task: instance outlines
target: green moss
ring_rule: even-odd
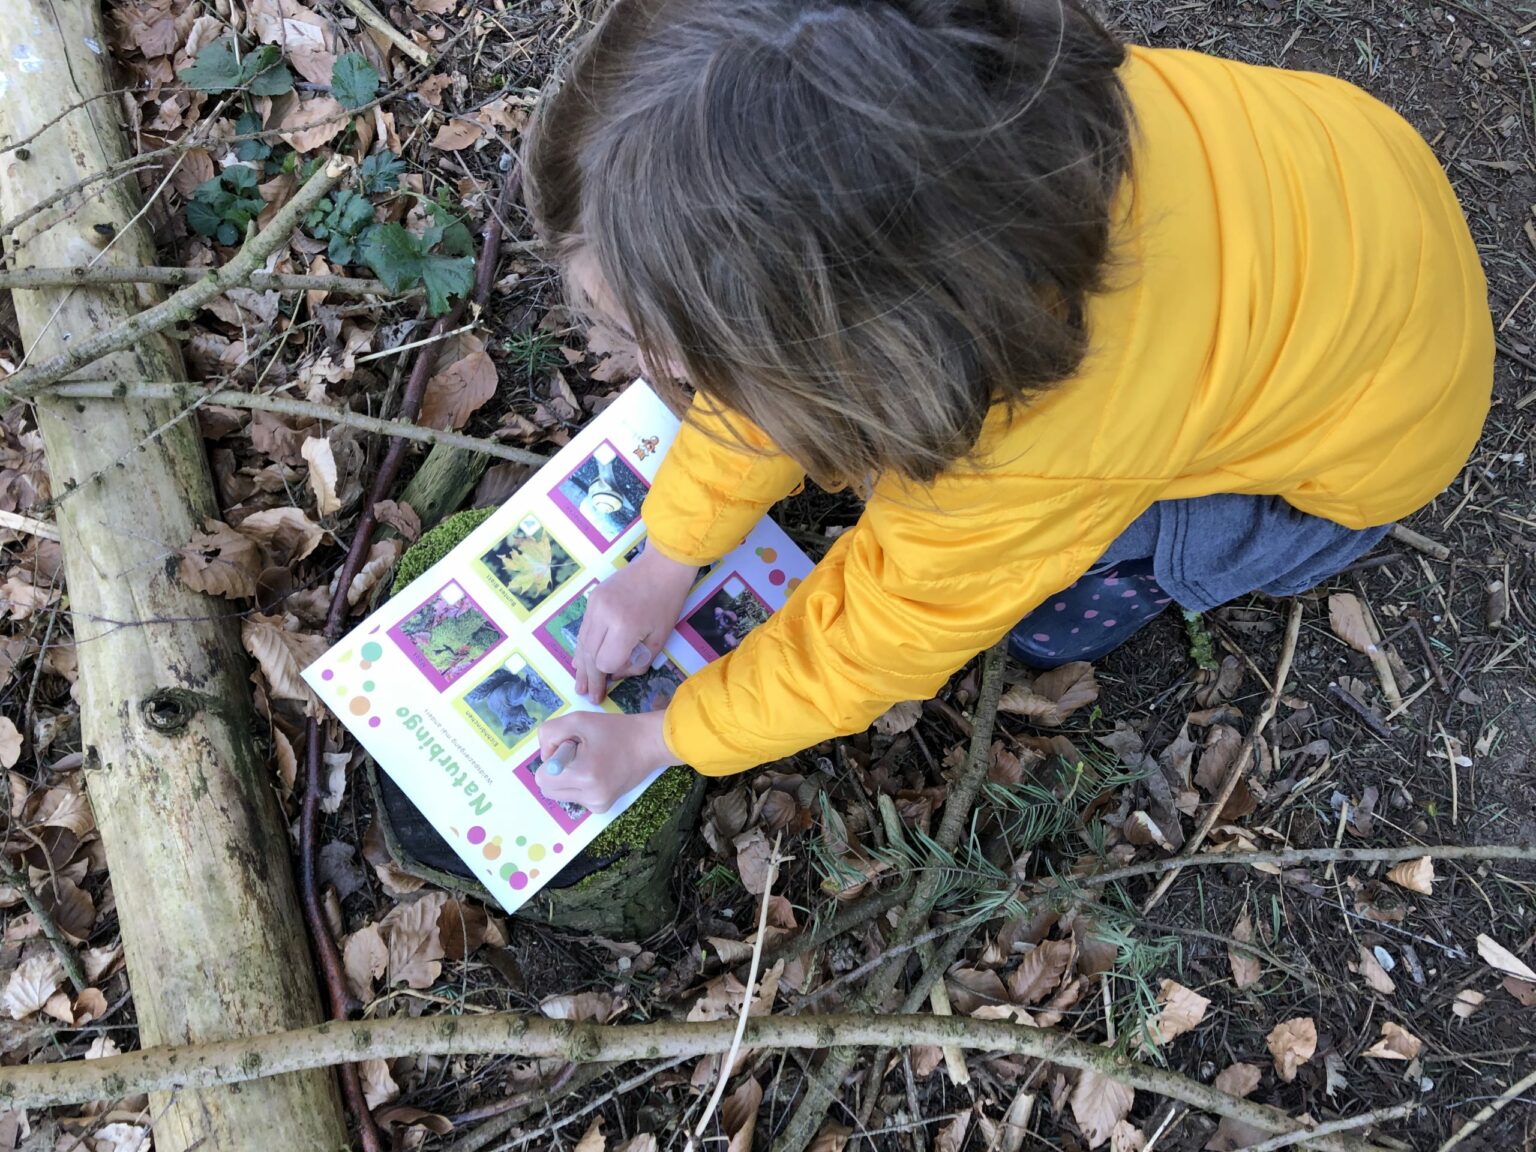
[[[685,800],[692,786],[694,775],[691,769],[684,766],[674,766],[666,771],[636,802],[595,838],[587,850],[592,856],[600,858],[644,847],[657,829],[661,827]]]
[[[642,797],[597,837],[587,850],[593,857],[602,858],[643,848],[684,802],[694,782],[694,773],[688,767],[678,766],[666,771]],[[398,565],[391,595],[396,594],[443,557],[485,521],[496,509],[469,510],[455,514],[423,535],[419,541],[405,552]]]
[[[427,532],[405,552],[397,567],[390,595],[395,595],[442,558],[484,522],[497,509],[485,508],[467,510],[450,517]]]

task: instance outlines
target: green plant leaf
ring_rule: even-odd
[[[399,185],[399,178],[406,170],[406,164],[388,149],[366,157],[361,164],[358,172],[359,190],[366,196],[395,190]]]
[[[214,237],[223,223],[223,216],[207,200],[193,199],[187,203],[187,216],[188,224],[197,234],[207,237]]]
[[[215,239],[222,245],[227,247],[232,246],[239,240],[240,234],[235,225],[227,221],[221,221],[216,231]]]
[[[263,45],[247,55],[242,65],[241,74],[242,85],[254,96],[274,96],[290,92],[293,87],[293,78],[282,58],[280,50],[274,45]]]
[[[260,162],[269,158],[273,150],[272,146],[263,140],[253,139],[242,141],[237,148],[237,158],[244,162]],[[240,116],[236,126],[236,135],[248,135],[262,130],[264,126],[259,116],[252,111],[248,111]]]
[[[189,86],[200,91],[216,93],[245,88],[253,95],[264,96],[280,95],[293,89],[293,80],[276,46],[264,45],[247,54],[243,60],[239,58],[234,38],[226,37],[203,46],[191,66],[178,72],[180,79]]]
[[[467,293],[472,283],[474,262],[471,257],[457,257],[434,253],[432,249],[441,238],[441,229],[431,228],[421,237],[410,234],[398,221],[369,229],[361,244],[360,257],[394,293],[421,284],[427,291],[430,311],[436,316],[448,310],[450,297]]]
[[[242,81],[242,67],[236,53],[233,39],[227,37],[205,45],[199,52],[191,65],[177,73],[180,79],[190,87],[204,92],[223,92],[239,87]]]
[[[222,174],[223,183],[230,191],[238,196],[256,195],[259,182],[256,170],[249,165],[235,164],[225,169]]]
[[[346,109],[355,110],[368,104],[374,99],[380,84],[380,76],[374,67],[360,53],[350,52],[338,57],[333,67],[332,80],[332,94]]]

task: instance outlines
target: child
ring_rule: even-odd
[[[1477,253],[1440,165],[1409,124],[1359,90],[1329,77],[1264,69],[1182,51],[1124,48],[1075,0],[616,0],[538,113],[527,158],[530,206],[585,306],[635,337],[653,378],[687,380],[698,396],[643,508],[650,539],[644,554],[593,592],[577,649],[578,689],[600,701],[609,678],[642,671],[671,630],[699,566],[719,558],[804,477],[857,490],[867,507],[775,617],[678,689],[666,711],[643,716],[571,714],[542,725],[543,754],[574,741],[575,760],[540,783],[547,795],[602,810],[661,763],[686,762],[705,774],[735,773],[866,725],[896,701],[927,698],[979,651],[1008,635],[1014,655],[1038,667],[1103,655],[1172,602],[1200,611],[1254,590],[1294,595],[1342,569],[1451,482],[1477,441],[1491,392],[1492,330]]]

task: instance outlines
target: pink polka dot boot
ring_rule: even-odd
[[[1084,576],[1066,590],[1050,597],[1015,626],[1008,637],[1009,654],[1028,666],[1044,670],[1075,661],[1095,661],[1124,644],[1145,625],[1163,612],[1173,601],[1155,580],[1150,559],[1121,562],[1104,572]]]

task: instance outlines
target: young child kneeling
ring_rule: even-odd
[[[644,508],[650,543],[640,558],[593,592],[578,646],[579,689],[601,700],[609,678],[643,670],[672,629],[698,566],[719,558],[804,478],[857,490],[866,510],[775,617],[679,689],[665,712],[639,717],[576,713],[543,725],[543,752],[576,742],[575,761],[541,783],[547,795],[602,810],[664,761],[730,774],[865,726],[895,701],[928,698],[965,662],[1006,635],[1016,657],[1038,667],[1104,655],[1172,603],[1202,611],[1250,591],[1297,594],[1347,566],[1453,480],[1477,440],[1490,398],[1493,339],[1479,259],[1454,196],[1431,150],[1399,115],[1345,82],[1178,51],[1123,47],[1079,3],[1061,0],[616,0],[538,111],[526,160],[530,205],[578,300],[637,339],[653,379],[687,381],[697,397]]]

